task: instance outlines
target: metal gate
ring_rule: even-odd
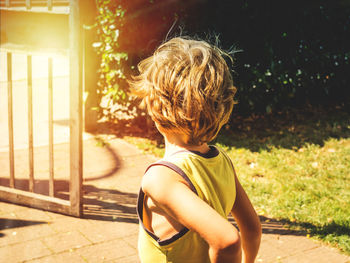
[[[83,50],[82,42],[81,5],[79,0],[6,0],[0,1],[1,21],[1,42],[0,49],[6,53],[7,81],[7,99],[8,139],[9,185],[0,185],[0,199],[9,202],[80,217],[82,213],[82,146],[83,116],[82,81],[83,75],[82,64]],[[69,145],[70,152],[69,159],[69,201],[55,196],[54,144],[53,123],[53,80],[52,72],[53,58],[48,55],[47,64],[42,67],[47,68],[48,90],[48,143],[49,153],[48,195],[39,194],[35,192],[36,169],[34,169],[33,122],[33,103],[32,94],[33,90],[32,67],[32,55],[36,52],[45,52],[49,54],[56,51],[66,53],[69,58]],[[15,171],[16,161],[14,155],[13,98],[13,74],[16,70],[13,64],[13,55],[17,52],[26,53],[27,67],[27,77],[26,81],[28,112],[28,162],[29,166],[28,189],[17,189],[16,184],[16,176]]]

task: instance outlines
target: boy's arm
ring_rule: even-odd
[[[236,175],[235,174],[236,188],[236,198],[231,214],[235,219],[237,223],[240,230],[242,242],[243,252],[243,263],[253,263],[257,255],[259,249],[261,238],[261,226],[259,218],[254,209],[248,197],[240,183]]]
[[[154,201],[155,205],[159,207],[181,224],[188,228],[198,233],[209,245],[209,255],[211,262],[241,262],[241,248],[240,237],[237,229],[194,193],[189,188],[187,184],[180,175],[168,168],[163,166],[152,166],[144,176],[142,182],[142,190]]]

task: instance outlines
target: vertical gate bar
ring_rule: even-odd
[[[31,9],[31,0],[26,0],[26,6],[27,10]]]
[[[29,153],[28,151],[29,163],[29,190],[30,192],[34,192],[34,167],[33,140],[33,124],[32,95],[32,56],[28,54],[27,59],[27,77],[28,99],[28,146]]]
[[[50,196],[54,196],[54,163],[53,142],[53,85],[52,60],[51,56],[48,60],[48,96],[49,116],[48,115],[49,123],[49,169],[50,173],[49,184],[49,194]]]
[[[50,11],[52,11],[53,0],[49,0],[47,2],[49,12]]]
[[[70,3],[69,28],[70,58],[70,202],[72,215],[80,217],[82,214],[82,178],[83,174],[82,169],[82,152],[83,148],[82,141],[82,65],[82,42],[80,18],[80,9],[79,0],[71,0]]]
[[[5,0],[5,5],[6,7],[10,7],[10,0]]]
[[[82,93],[87,95],[86,99],[84,96],[84,130],[88,132],[95,132],[97,128],[98,116],[97,111],[93,109],[95,109],[99,104],[97,91],[96,86],[98,79],[97,69],[99,68],[100,63],[95,50],[93,47],[94,40],[96,39],[96,30],[84,28],[83,33],[83,47],[84,51],[83,56],[83,81],[84,93]],[[85,25],[90,25],[95,23],[95,16],[97,9],[97,5],[98,5],[96,0],[84,0],[84,14],[82,23]]]
[[[15,181],[14,160],[14,151],[13,130],[13,108],[12,87],[13,84],[12,79],[12,53],[8,52],[7,55],[7,76],[8,98],[8,119],[9,141],[9,154],[10,176],[10,187],[14,188],[15,186]]]

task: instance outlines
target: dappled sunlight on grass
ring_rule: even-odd
[[[246,149],[237,149],[221,146],[226,148],[236,168],[238,176],[260,215],[287,220],[292,223],[306,228],[311,234],[333,243],[337,243],[344,251],[350,253],[350,239],[345,237],[350,230],[350,194],[348,186],[350,182],[349,172],[350,168],[350,139],[330,139],[322,146],[310,144],[297,150],[273,147],[256,153]],[[334,224],[327,234],[325,228],[331,224]]]

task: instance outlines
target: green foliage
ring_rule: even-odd
[[[195,17],[196,22],[180,18],[170,35],[176,34],[178,25],[183,25],[189,35],[196,34],[205,39],[207,37],[197,32],[215,32],[220,35],[222,46],[228,48],[234,46],[243,51],[236,53],[236,60],[234,78],[238,91],[237,96],[238,104],[234,110],[241,114],[273,112],[283,109],[307,104],[316,105],[330,103],[347,104],[350,100],[350,89],[346,88],[350,80],[350,27],[350,6],[348,0],[336,1],[317,0],[309,1],[298,0],[289,2],[274,0],[265,1],[253,0],[223,0],[219,3],[207,0],[202,2],[202,6],[195,11],[185,6],[181,17]],[[131,69],[146,53],[127,53],[120,48],[121,40],[120,36],[125,24],[126,6],[131,10],[137,11],[134,16],[142,14],[141,26],[154,22],[148,13],[140,12],[144,9],[154,8],[158,1],[144,1],[137,4],[123,0],[97,0],[99,10],[95,21],[99,40],[94,44],[101,57],[99,86],[102,98],[102,112],[110,118],[114,118],[119,114],[124,113],[128,116],[136,116],[138,111],[129,96],[125,77]],[[167,30],[159,31],[159,27],[164,27],[169,24],[157,20],[157,27],[146,33],[156,43],[160,42],[165,36]],[[140,38],[135,36],[129,42],[123,39],[127,46],[135,44],[135,50],[140,50],[148,45],[146,41],[140,42],[143,48],[137,48],[136,40]],[[125,31],[133,30],[128,27]],[[166,11],[160,10],[157,14]]]
[[[136,114],[136,110],[130,97],[128,94],[128,87],[126,79],[127,70],[131,67],[128,63],[128,54],[120,49],[119,40],[120,33],[125,23],[125,14],[126,10],[122,8],[122,1],[102,0],[97,0],[98,15],[96,17],[96,26],[98,41],[93,44],[100,57],[99,79],[98,84],[101,97],[101,113],[109,119],[129,117]]]
[[[348,234],[350,229],[350,195],[348,189],[349,179],[348,172],[350,168],[350,115],[347,111],[328,109],[304,112],[293,111],[276,115],[267,115],[255,119],[247,118],[240,121],[241,126],[223,132],[217,140],[218,144],[227,150],[236,168],[239,177],[244,187],[258,211],[260,215],[280,220],[295,228],[304,230],[311,236],[332,244],[350,255],[350,238]]]
[[[336,245],[344,251],[350,254],[350,240],[348,234],[350,225],[349,208],[350,196],[344,186],[348,184],[347,169],[349,169],[350,139],[330,139],[325,141],[323,146],[308,144],[296,150],[271,147],[268,151],[252,152],[246,149],[238,148],[230,148],[229,154],[235,164],[242,183],[260,214],[289,222],[290,225],[302,227],[311,235]]]
[[[218,33],[224,46],[236,46],[244,51],[236,54],[235,77],[235,83],[238,88],[237,94],[239,102],[236,108],[240,113],[269,112],[306,103],[315,104],[325,104],[329,102],[348,103],[350,99],[350,91],[347,87],[350,80],[350,37],[350,7],[339,1],[325,1],[321,0],[309,1],[291,1],[287,2],[275,0],[264,1],[252,0],[243,0],[235,1],[223,0],[219,4],[208,1],[207,22],[202,26]]]

